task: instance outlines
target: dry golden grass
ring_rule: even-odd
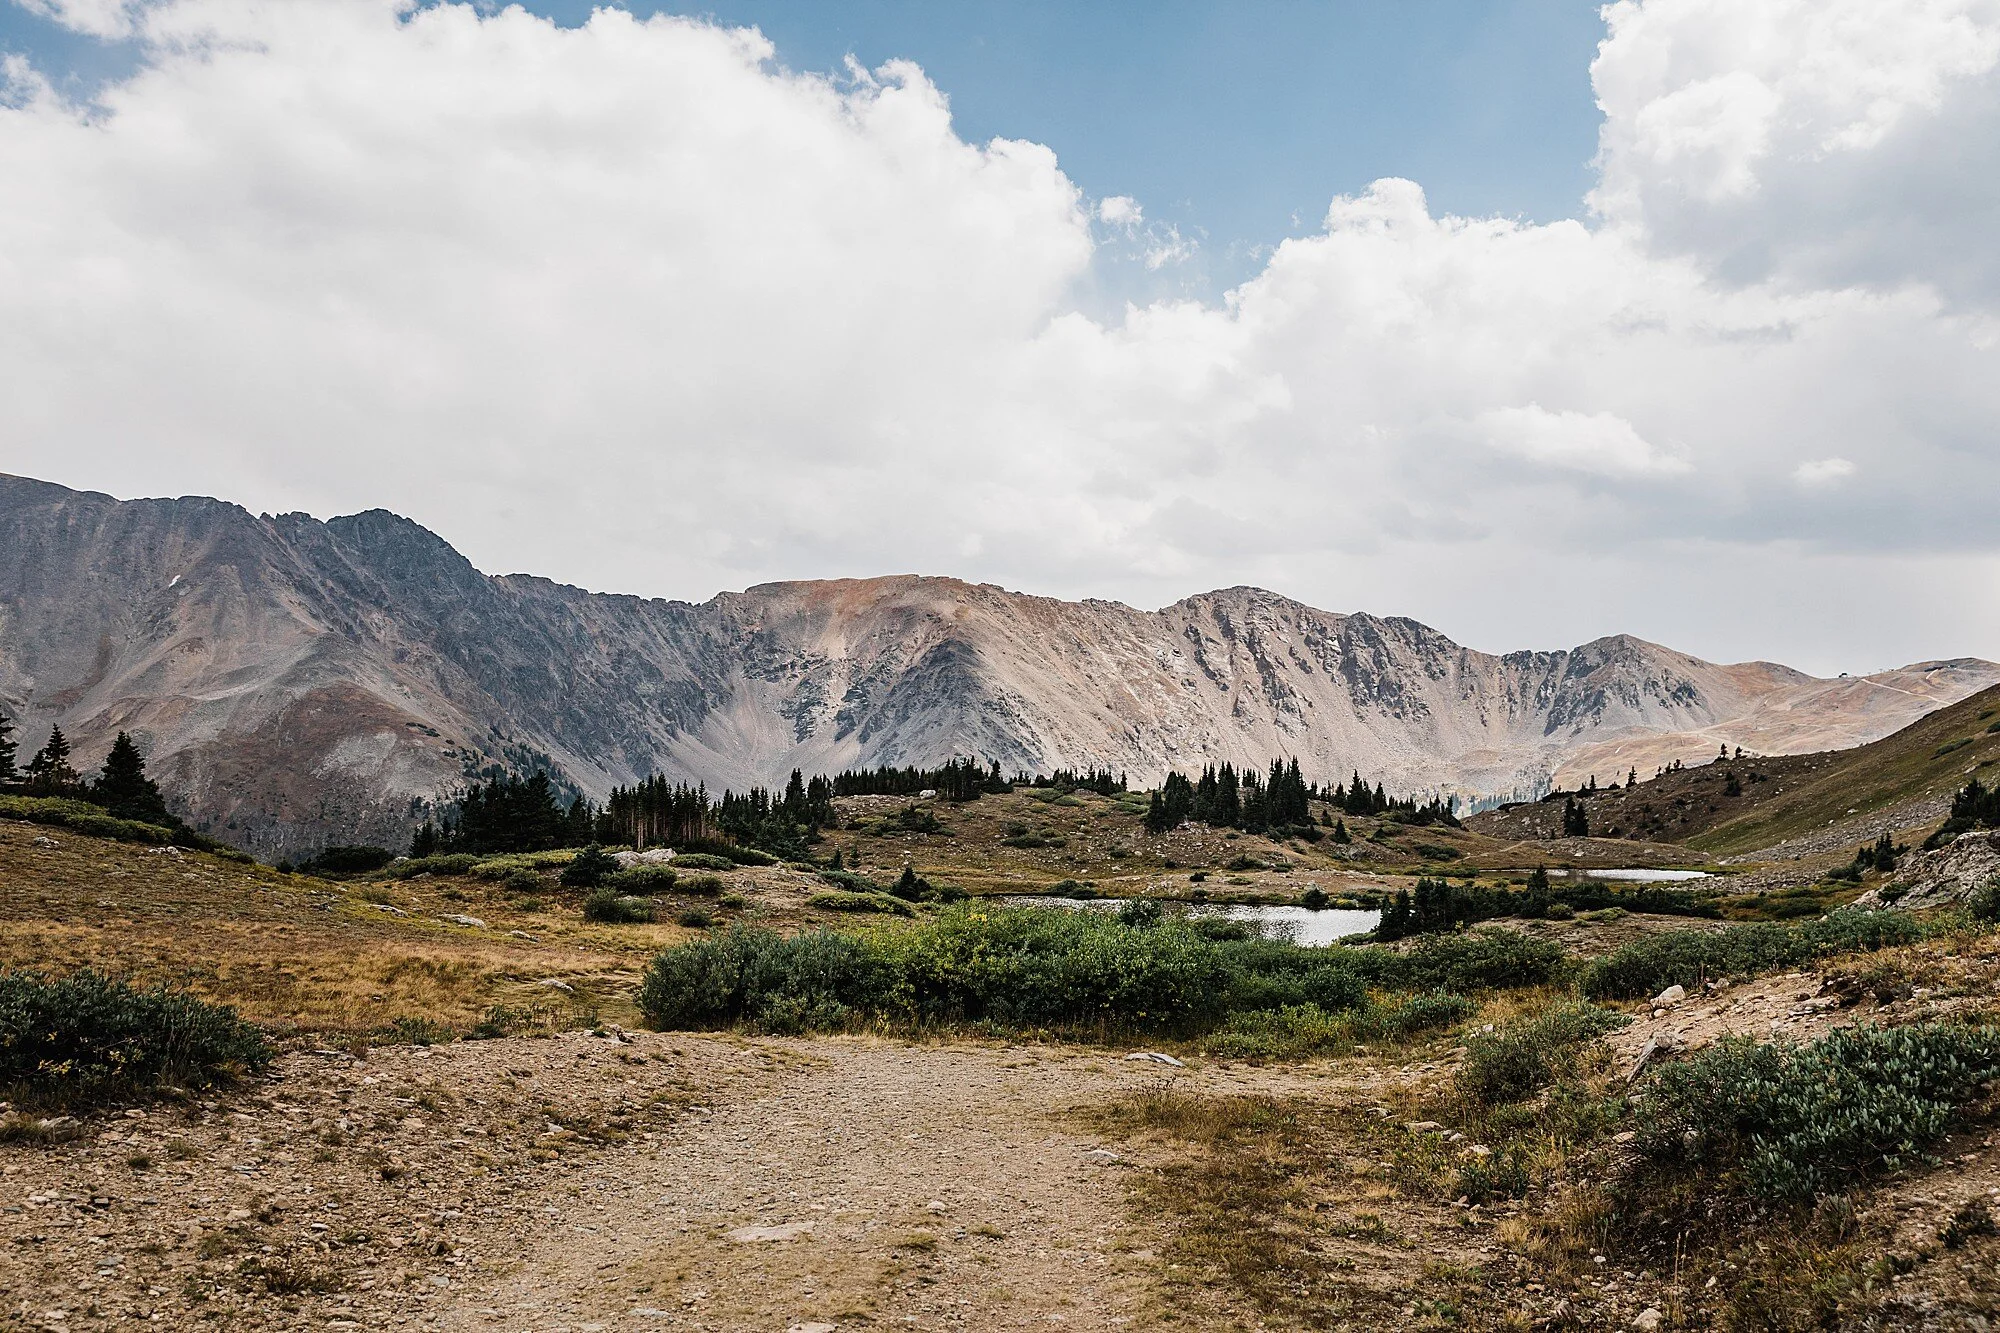
[[[67,835],[0,820],[0,968],[65,972],[86,966],[140,983],[170,982],[238,1008],[247,1018],[275,1029],[360,1037],[412,1019],[464,1031],[497,1004],[524,1011],[558,1005],[628,1023],[637,1016],[629,1000],[645,960],[656,949],[693,933],[674,925],[597,926],[582,922],[576,908],[552,889],[538,906],[475,880],[341,885],[194,853],[161,854],[144,847]],[[485,929],[444,921],[453,914],[477,917]]]

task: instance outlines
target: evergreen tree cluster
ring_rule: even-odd
[[[843,771],[830,779],[829,796],[886,795],[913,796],[934,789],[943,800],[960,803],[976,800],[985,794],[998,794],[1011,790],[1011,785],[1002,776],[999,761],[984,765],[973,759],[955,759],[936,769],[881,766],[876,768]]]
[[[623,845],[642,850],[650,845],[682,846],[704,842],[714,835],[714,809],[704,787],[672,782],[656,774],[629,787],[616,787],[611,791],[597,825],[597,840],[607,845]]]
[[[592,840],[595,822],[588,800],[577,796],[566,808],[560,803],[548,774],[538,770],[528,779],[506,774],[484,783],[474,782],[452,810],[437,824],[427,820],[413,835],[410,854],[419,857],[444,853],[497,854],[520,853],[583,845]]]
[[[1563,838],[1586,838],[1590,836],[1590,827],[1587,809],[1583,801],[1566,796],[1562,816],[1561,829]]]
[[[1942,846],[1964,833],[1975,829],[2000,827],[2000,785],[1988,788],[1975,776],[1969,779],[1967,785],[1954,794],[1949,816],[1944,824],[1924,842],[1924,848],[1930,850]]]
[[[1232,764],[1208,765],[1195,781],[1174,770],[1152,794],[1146,818],[1148,831],[1162,833],[1189,819],[1215,827],[1231,827],[1259,833],[1275,829],[1314,829],[1313,801],[1331,806],[1324,822],[1335,829],[1335,842],[1350,842],[1344,823],[1334,813],[1368,816],[1393,816],[1406,823],[1460,825],[1449,803],[1436,798],[1420,804],[1415,798],[1391,799],[1379,782],[1371,788],[1356,771],[1351,782],[1338,784],[1329,790],[1306,782],[1297,760],[1273,761],[1266,775],[1247,768],[1239,772]]]
[[[171,829],[192,843],[199,839],[173,815],[159,786],[146,772],[145,761],[135,741],[126,731],[117,732],[98,778],[86,781],[72,765],[73,745],[58,726],[53,728],[45,743],[31,757],[24,770],[17,764],[18,742],[14,739],[16,728],[11,718],[0,714],[0,786],[39,796],[58,796],[81,799],[103,807],[113,817]]]
[[[1093,767],[1080,772],[1069,769],[1058,769],[1047,775],[1018,774],[1012,785],[1069,791],[1084,790],[1108,797],[1126,791],[1128,787],[1125,775],[1115,773],[1107,767],[1101,770]]]
[[[1546,870],[1539,867],[1522,887],[1487,886],[1472,882],[1455,884],[1445,879],[1420,878],[1413,891],[1399,891],[1385,908],[1374,936],[1384,942],[1420,934],[1447,933],[1483,921],[1510,916],[1541,918],[1556,908],[1577,911],[1619,907],[1629,911],[1668,915],[1718,917],[1720,911],[1706,897],[1685,891],[1646,886],[1631,888],[1613,887],[1585,879],[1553,886]]]

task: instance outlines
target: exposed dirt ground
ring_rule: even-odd
[[[366,1053],[303,1050],[284,1056],[271,1077],[238,1095],[92,1121],[73,1142],[0,1145],[0,1315],[28,1328],[83,1329],[140,1321],[166,1328],[378,1327],[769,1330],[890,1324],[919,1329],[1046,1327],[1111,1330],[1171,1321],[1167,1223],[1128,1210],[1131,1179],[1172,1155],[1158,1140],[1135,1147],[1092,1131],[1089,1111],[1159,1086],[1164,1067],[1115,1052],[851,1039],[777,1040],[569,1034]],[[1238,1066],[1172,1076],[1188,1091],[1373,1096],[1372,1073],[1357,1080]],[[1425,1252],[1368,1268],[1369,1285],[1405,1290]],[[1210,1292],[1203,1307],[1226,1313],[1227,1295]]]

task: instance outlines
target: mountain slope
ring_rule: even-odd
[[[1793,755],[1745,757],[1672,772],[1624,790],[1599,790],[1584,799],[1592,831],[1603,836],[1640,838],[1653,843],[1679,843],[1713,856],[1846,851],[1887,831],[1897,835],[1944,818],[1952,795],[1975,773],[1990,785],[2000,764],[2000,687],[1993,687],[1930,713],[1891,735],[1854,748]],[[1467,821],[1469,829],[1500,839],[1545,839],[1559,836],[1562,801],[1546,801],[1478,814]]]
[[[0,476],[0,708],[21,717],[31,746],[58,721],[92,764],[121,727],[136,734],[191,816],[217,834],[266,853],[295,852],[332,838],[398,842],[425,804],[486,767],[546,765],[591,795],[656,771],[736,787],[857,764],[929,763],[973,753],[1019,768],[1109,765],[1142,780],[1215,760],[1259,765],[1286,754],[1327,778],[1358,768],[1400,790],[1440,787],[1472,793],[1532,790],[1585,760],[1621,773],[1628,753],[1694,758],[1725,742],[1772,750],[1771,736],[1859,744],[2000,678],[2000,667],[1977,661],[1924,664],[1871,683],[1817,680],[1773,663],[1716,665],[1622,635],[1559,652],[1476,653],[1409,619],[1323,612],[1254,588],[1221,589],[1151,613],[1104,601],[1063,602],[950,579],[911,577],[767,584],[701,604],[598,594],[523,575],[488,577],[419,525],[380,510],[320,522],[305,515],[258,516],[215,499],[121,500]]]

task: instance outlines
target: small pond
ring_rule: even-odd
[[[1693,880],[1711,877],[1708,872],[1693,870],[1679,870],[1644,868],[1600,869],[1557,870],[1550,873],[1558,876],[1616,881],[1662,883]]]
[[[1333,908],[1316,910],[1294,905],[1211,905],[1162,900],[1162,906],[1170,913],[1243,922],[1269,938],[1283,938],[1306,947],[1326,947],[1345,937],[1372,931],[1380,921],[1379,911]],[[1128,900],[1116,898],[1074,899],[1042,895],[1015,895],[1002,898],[1006,905],[1117,912]]]

